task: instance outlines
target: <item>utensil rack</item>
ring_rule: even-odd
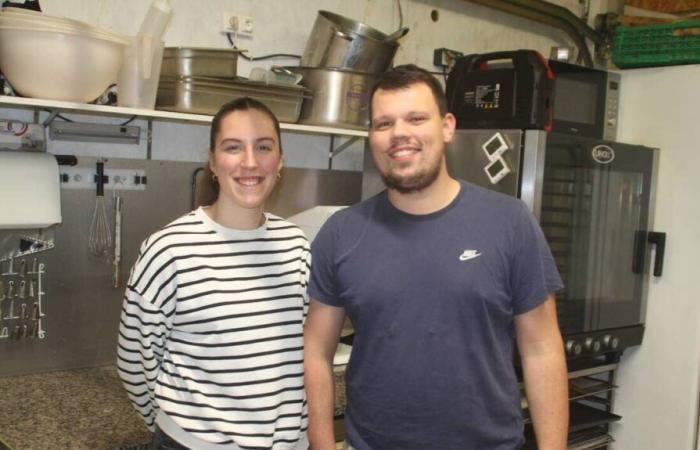
[[[45,264],[34,257],[30,264],[27,258],[19,259],[12,257],[3,262],[3,267],[0,271],[0,340],[13,340],[17,341],[32,338],[44,339],[47,335],[42,325],[42,320],[45,315],[43,308],[43,299],[45,295],[43,284],[45,271]]]

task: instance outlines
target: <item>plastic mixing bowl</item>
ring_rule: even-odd
[[[104,37],[94,33],[40,28],[0,26],[0,68],[9,82],[16,91],[24,96],[54,100],[89,102],[100,96],[110,85],[115,83],[121,64],[125,41]]]

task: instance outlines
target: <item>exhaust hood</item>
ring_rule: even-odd
[[[60,200],[60,185],[58,165],[54,156],[50,154],[32,152],[0,151],[0,229],[28,229],[45,228],[62,222]]]

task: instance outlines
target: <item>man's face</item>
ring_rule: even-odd
[[[442,174],[447,175],[444,159],[445,143],[450,141],[454,133],[455,121],[453,116],[449,113],[442,117],[437,104],[429,87],[423,83],[416,83],[405,88],[394,90],[377,90],[372,99],[372,115],[369,133],[369,139],[375,164],[387,187],[402,193],[409,193],[419,191],[429,186]]]

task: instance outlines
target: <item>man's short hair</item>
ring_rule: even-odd
[[[447,113],[447,99],[441,84],[430,72],[413,64],[405,64],[390,69],[382,74],[376,82],[371,90],[369,107],[370,121],[372,116],[371,104],[376,91],[380,89],[388,91],[392,91],[406,89],[412,85],[422,83],[429,87],[438,106],[441,117]]]

